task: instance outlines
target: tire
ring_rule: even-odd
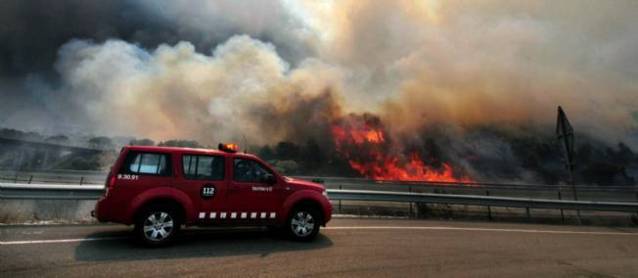
[[[143,244],[150,247],[155,247],[167,245],[172,241],[179,232],[181,224],[181,220],[175,209],[169,206],[151,206],[142,210],[138,215],[136,219],[134,231],[137,239]]]
[[[285,230],[290,238],[297,241],[311,241],[315,239],[320,229],[321,221],[321,214],[315,209],[311,207],[299,207],[292,210],[286,222]]]

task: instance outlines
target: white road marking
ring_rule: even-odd
[[[465,231],[488,232],[502,232],[525,233],[557,234],[576,235],[629,236],[638,236],[638,233],[634,232],[608,232],[586,231],[553,230],[523,229],[479,228],[466,228],[458,227],[436,226],[330,226],[323,229],[330,230],[428,230],[451,231]],[[127,237],[94,237],[92,238],[56,239],[42,240],[31,240],[9,241],[0,241],[0,246],[5,245],[45,244],[50,243],[68,243],[90,241],[117,240],[129,238]]]
[[[66,243],[79,242],[90,241],[94,241],[115,240],[124,239],[127,237],[97,237],[93,238],[84,238],[66,239],[62,239],[40,240],[34,240],[12,241],[0,241],[0,246],[5,245],[16,245],[33,244],[56,243]]]

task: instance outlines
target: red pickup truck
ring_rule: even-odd
[[[306,241],[312,240],[331,218],[332,208],[323,185],[281,175],[266,163],[254,155],[238,152],[235,144],[220,144],[219,150],[167,147],[125,146],[107,178],[105,195],[97,202],[93,215],[101,222],[115,222],[135,226],[134,233],[146,244],[156,246],[170,242],[184,225],[268,226],[282,230],[295,240]]]

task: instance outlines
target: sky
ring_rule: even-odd
[[[6,0],[0,4],[0,126],[49,133],[85,133],[112,136],[148,137],[157,140],[188,138],[212,144],[219,141],[242,140],[257,144],[271,143],[299,136],[321,136],[324,125],[351,113],[372,113],[380,117],[393,134],[408,134],[427,125],[447,125],[465,129],[488,125],[533,126],[553,130],[557,106],[562,104],[576,130],[608,142],[625,141],[636,149],[638,129],[638,1],[434,1],[291,1],[117,0],[113,1],[79,0]]]

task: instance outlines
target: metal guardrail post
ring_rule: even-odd
[[[490,221],[494,219],[492,217],[491,206],[488,205],[487,207],[488,213],[488,218]],[[486,196],[490,196],[490,194],[489,190],[486,190]]]
[[[339,213],[342,213],[342,201],[340,200],[338,200],[338,209]],[[339,185],[339,190],[342,190],[342,185]]]
[[[29,184],[31,184],[33,177],[33,176],[32,174],[29,178],[28,183]]]
[[[84,178],[85,177],[81,176],[80,183],[80,185],[82,185],[84,180]]]
[[[411,201],[409,204],[409,217],[414,217],[413,210],[413,204]],[[411,194],[412,190],[412,186],[410,185],[409,185],[409,191]]]
[[[564,211],[565,210],[561,209],[560,208],[561,218],[562,223],[564,223],[565,222]],[[560,190],[559,188],[558,195],[558,200],[562,200],[562,195]]]

